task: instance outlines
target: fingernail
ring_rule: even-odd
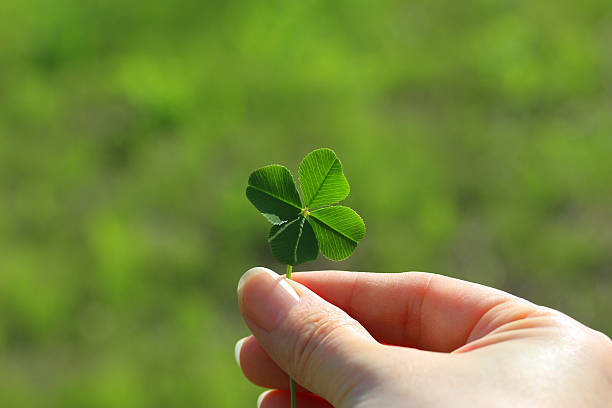
[[[242,346],[244,342],[247,338],[246,337],[237,341],[235,345],[235,358],[237,363],[239,367],[241,367],[240,360],[240,354]]]
[[[261,406],[261,404],[266,395],[271,392],[271,390],[267,390],[260,394],[257,400],[257,408],[260,408]]]
[[[284,318],[290,309],[299,301],[299,297],[295,291],[283,277],[266,268],[260,267],[249,269],[241,278],[238,285],[238,295],[239,303],[242,313],[258,326],[264,330],[269,332],[274,330]]]

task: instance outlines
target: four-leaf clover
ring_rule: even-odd
[[[331,149],[323,148],[309,153],[302,161],[299,167],[299,180],[303,197],[300,197],[291,173],[286,167],[279,165],[269,165],[256,170],[250,175],[246,192],[247,197],[256,208],[273,224],[268,239],[273,255],[281,262],[288,265],[296,265],[316,258],[320,249],[324,256],[332,260],[341,260],[349,257],[365,233],[365,224],[359,215],[349,207],[335,204],[346,198],[350,189],[342,170],[341,162]]]

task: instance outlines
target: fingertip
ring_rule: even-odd
[[[238,340],[235,345],[235,358],[237,363],[239,367],[241,367],[240,356],[242,347],[245,341],[248,337],[244,337],[244,338]]]
[[[255,385],[268,389],[287,389],[289,384],[289,376],[275,363],[261,346],[254,336],[249,336],[241,343],[239,356],[240,362],[240,367],[244,376]],[[306,391],[304,390],[298,385],[298,391]]]
[[[238,284],[238,300],[240,311],[255,335],[262,331],[273,332],[283,320],[294,305],[299,302],[299,296],[295,290],[284,277],[266,268],[257,267],[249,270],[242,276]]]
[[[266,396],[268,394],[272,392],[272,390],[268,390],[263,392],[258,396],[257,403],[257,408],[260,408],[262,403]]]
[[[237,292],[239,297],[247,281],[253,276],[259,273],[264,272],[272,275],[276,277],[280,276],[273,271],[265,267],[260,266],[251,268],[244,273],[239,280],[237,287]]]

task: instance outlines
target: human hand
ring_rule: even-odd
[[[238,285],[238,300],[241,312],[253,335],[237,342],[236,355],[245,376],[255,384],[272,389],[259,397],[259,408],[289,407],[288,374],[298,382],[298,408],[335,407],[339,408],[400,407],[612,407],[612,341],[605,335],[587,327],[560,312],[536,305],[496,289],[439,275],[415,272],[393,274],[329,271],[294,273],[292,282],[266,268],[253,268],[244,274]]]

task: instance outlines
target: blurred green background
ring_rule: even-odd
[[[411,270],[431,271],[494,286],[558,309],[609,335],[612,330],[612,11],[608,0],[564,1],[322,1],[146,1],[0,0],[0,406],[5,407],[252,407],[260,390],[243,379],[233,357],[233,342],[248,333],[236,309],[235,286],[242,273],[251,266],[266,265],[281,271],[267,247],[268,222],[247,202],[244,192],[250,170],[270,163],[286,164],[295,174],[300,158],[316,147],[332,147],[341,159],[353,191],[345,203],[357,209],[367,222],[367,235],[349,260],[337,264],[321,258],[296,270],[331,268],[387,272]]]

